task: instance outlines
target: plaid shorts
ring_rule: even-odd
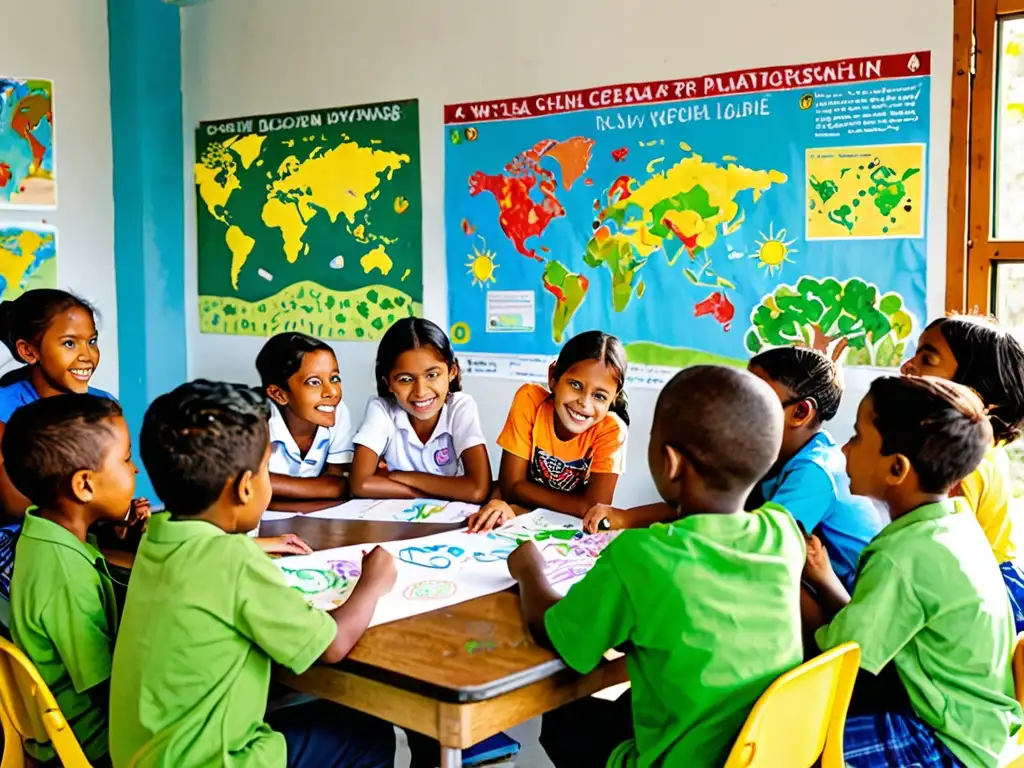
[[[1006,586],[1009,599],[1013,612],[1017,633],[1024,631],[1024,574],[1015,562],[1005,562],[1000,565],[1001,573]]]
[[[936,736],[934,730],[912,714],[908,713],[881,713],[848,718],[844,730],[844,757],[847,764],[853,768],[962,768],[962,764]]]

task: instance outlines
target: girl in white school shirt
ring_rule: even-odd
[[[369,400],[364,421],[354,437],[355,451],[350,474],[351,494],[367,498],[441,498],[480,504],[490,496],[492,476],[477,407],[472,397],[462,392],[458,365],[448,336],[435,324],[422,318],[405,318],[394,323],[380,341],[374,370],[379,397]]]
[[[342,399],[342,388],[338,362],[331,346],[303,333],[287,332],[276,335],[266,342],[255,360],[262,388],[272,402],[269,421],[271,452],[269,467],[274,499],[338,499],[348,494],[348,484],[345,475],[353,456],[353,430],[349,413]]]

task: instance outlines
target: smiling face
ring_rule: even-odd
[[[916,351],[913,357],[906,361],[901,368],[901,374],[906,375],[923,376],[927,375],[948,380],[953,380],[956,374],[958,364],[941,330],[940,324],[926,329],[919,338]]]
[[[564,441],[582,433],[599,422],[606,416],[620,389],[620,383],[613,369],[600,360],[584,360],[570,366],[557,381],[552,377],[549,382],[553,396],[556,419],[555,424],[556,435]]]
[[[458,373],[456,366],[449,367],[439,352],[432,346],[427,345],[403,352],[396,359],[387,383],[389,390],[394,396],[399,405],[414,419],[425,421],[437,418],[449,393],[449,385]]]
[[[91,379],[99,363],[100,357],[97,333],[92,313],[81,307],[72,307],[54,317],[38,341],[18,340],[17,347],[20,357],[32,367],[32,382],[40,396],[70,393],[86,394]]]
[[[267,394],[279,405],[288,409],[298,418],[317,425],[329,428],[335,426],[336,410],[342,399],[342,385],[336,357],[331,350],[315,350],[304,354],[299,370],[288,379],[286,388],[271,386],[267,388]]]

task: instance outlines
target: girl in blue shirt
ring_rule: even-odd
[[[16,361],[25,364],[0,377],[0,438],[6,423],[17,409],[38,399],[71,393],[88,393],[112,399],[113,395],[89,385],[101,359],[93,309],[87,302],[67,292],[54,289],[29,290],[13,301],[0,301],[0,339]],[[4,509],[0,526],[0,598],[9,599],[15,545],[25,511],[31,504],[9,481],[0,456],[0,501]],[[149,503],[146,499],[137,499],[132,502],[131,518],[136,519],[148,516]]]
[[[850,494],[843,453],[823,426],[837,414],[844,389],[836,365],[826,354],[809,348],[785,347],[768,350],[750,359],[749,370],[770,385],[779,396],[785,415],[784,437],[778,461],[759,486],[763,499],[785,507],[807,533],[815,533],[825,546],[837,575],[848,589],[852,589],[861,552],[882,527],[883,521],[877,509],[869,499]]]

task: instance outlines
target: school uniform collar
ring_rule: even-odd
[[[433,441],[445,435],[452,435],[450,419],[450,408],[453,397],[452,393],[449,393],[440,411],[438,421],[431,435],[426,442],[420,441],[411,422],[411,416],[396,402],[392,402],[391,406],[394,411],[393,419],[397,427],[409,434],[409,439],[423,445]]]
[[[881,530],[876,539],[891,535],[913,524],[940,519],[964,511],[963,499],[952,499],[948,498],[941,501],[921,506],[894,520]]]
[[[181,518],[172,520],[170,511],[151,515],[147,525],[146,538],[157,543],[181,543],[192,539],[209,538],[229,534],[217,526],[204,520]]]
[[[34,514],[38,507],[30,507],[26,512],[21,532],[22,537],[58,545],[64,547],[80,554],[92,564],[103,560],[103,556],[92,543],[79,540],[75,535],[62,526],[52,521]]]
[[[279,407],[276,403],[271,403],[271,412],[269,420],[270,443],[281,445],[289,457],[298,462],[302,462],[303,457],[294,438],[287,425]],[[320,448],[329,441],[329,430],[322,426],[318,426],[312,445],[311,450]]]

